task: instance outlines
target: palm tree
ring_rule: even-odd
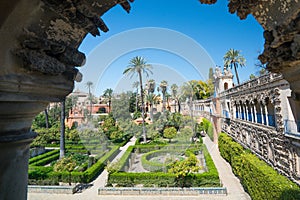
[[[154,79],[149,79],[151,80],[148,80],[147,84],[149,93],[154,93],[156,85],[156,84]]]
[[[108,99],[109,113],[111,110],[111,102],[113,90],[110,88],[109,88],[105,90],[103,95],[105,98],[109,98]]]
[[[45,117],[46,127],[48,130],[49,126],[49,119],[48,110],[46,109],[48,109],[47,107],[44,111]]]
[[[86,87],[88,88],[89,99],[90,103],[90,113],[89,114],[91,118],[92,110],[92,100],[91,89],[93,86],[93,82],[89,81],[86,83]]]
[[[185,82],[181,87],[182,96],[185,97],[186,100],[188,100],[188,105],[190,110],[190,114],[192,118],[192,106],[193,100],[195,93],[195,91],[193,87],[193,82],[189,81],[190,82]]]
[[[162,82],[161,80],[160,86],[163,97],[163,106],[162,111],[164,112],[165,111],[166,103],[166,96],[167,88],[168,84],[167,81],[163,80]]]
[[[138,91],[139,85],[140,87],[139,81],[135,81],[132,86],[134,87],[132,88],[136,88],[136,113],[138,110],[138,93],[139,89]]]
[[[61,103],[61,116],[60,118],[61,122],[60,135],[60,154],[59,159],[62,159],[65,155],[65,98]]]
[[[153,123],[153,106],[154,104],[157,100],[157,95],[156,95],[152,93],[148,93],[146,96],[146,99],[149,104],[150,108],[150,118]]]
[[[142,77],[143,72],[144,73],[148,76],[148,75],[153,72],[151,71],[152,67],[149,63],[148,65],[146,61],[143,57],[137,56],[130,60],[129,64],[125,70],[124,70],[123,74],[130,75],[131,75],[131,77],[135,74],[137,74],[139,78],[140,88],[141,101],[142,107],[142,115],[143,133],[143,139],[145,143],[146,141],[146,136],[145,123],[144,96]]]
[[[234,68],[237,80],[237,83],[240,84],[240,82],[237,70],[238,66],[242,67],[245,66],[245,62],[246,62],[245,58],[241,55],[239,50],[229,49],[226,53],[224,57],[223,56],[224,63],[224,67],[226,68],[230,67],[231,69]]]
[[[172,84],[171,87],[171,94],[172,96],[175,100],[178,106],[178,111],[180,114],[180,104],[178,96],[178,86],[176,84]],[[175,104],[175,112],[177,112],[177,107]]]

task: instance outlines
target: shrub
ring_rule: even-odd
[[[268,199],[286,199],[293,200],[300,199],[300,190],[298,186],[287,178],[279,174],[271,167],[251,153],[245,153],[240,156],[233,158],[232,164],[233,168],[233,172],[240,178],[242,184],[251,196],[253,200]]]
[[[171,139],[175,137],[177,133],[177,130],[173,127],[168,127],[170,128],[165,128],[163,132],[163,135],[164,137],[169,139],[169,142],[171,142]]]
[[[244,150],[242,146],[233,141],[230,137],[223,133],[221,133],[219,139],[219,147],[221,155],[231,164],[233,171],[239,178],[246,191],[248,192],[253,200],[259,200],[263,199],[272,200],[293,200],[300,199],[300,188],[286,177],[279,174],[277,171],[254,155]]]
[[[244,148],[239,144],[233,141],[233,139],[225,134],[226,133],[221,133],[219,137],[218,142],[219,147],[221,156],[228,162],[231,164],[233,158],[239,156],[243,153],[244,153]]]

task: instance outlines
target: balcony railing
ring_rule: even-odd
[[[286,134],[295,136],[300,137],[300,121],[286,120],[284,120],[284,126],[285,132]]]

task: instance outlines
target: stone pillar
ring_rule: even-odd
[[[253,117],[253,122],[257,122],[257,118],[256,107],[255,103],[251,104],[253,105],[253,113],[252,111]]]
[[[28,168],[29,146],[31,141],[32,141],[36,134],[30,131],[31,122],[35,115],[46,107],[48,103],[42,102],[24,102],[26,101],[15,102],[3,101],[5,97],[1,96],[0,99],[0,153],[0,200],[18,200],[27,199]]]
[[[263,113],[264,109],[264,105],[261,101],[260,104],[261,114],[261,118],[262,124],[265,124],[264,115],[264,111]]]
[[[244,106],[245,120],[248,120],[248,111],[246,102],[242,105]]]
[[[265,102],[264,105],[265,119],[266,120],[265,123],[268,127],[269,125],[268,112],[267,105]]]

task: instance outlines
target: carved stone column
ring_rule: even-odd
[[[261,123],[264,124],[265,124],[264,113],[264,105],[261,101],[260,103],[261,117]]]
[[[265,103],[263,103],[264,107],[263,107],[265,115],[265,125],[269,126],[268,113],[267,104]]]
[[[256,107],[255,102],[252,102],[253,110],[252,114],[253,112],[253,122],[257,122],[257,118]]]

